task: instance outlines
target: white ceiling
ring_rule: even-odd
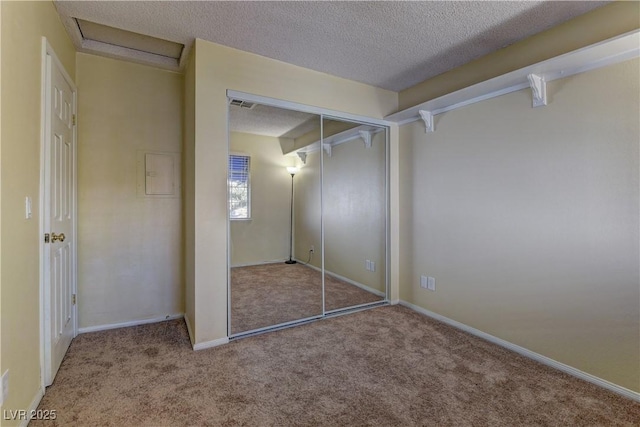
[[[304,67],[395,91],[399,91],[600,6],[607,1],[474,1],[466,2],[448,1],[378,2],[364,1],[342,2],[327,1],[301,2],[243,1],[220,2],[216,1],[152,1],[140,2],[118,1],[55,1],[55,5],[78,50],[152,64],[171,69],[181,69],[196,37]],[[179,61],[130,49],[82,39],[73,17],[183,44],[185,48]]]

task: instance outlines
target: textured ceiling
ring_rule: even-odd
[[[603,1],[528,1],[506,2],[483,1],[351,2],[275,2],[267,1],[247,2],[177,1],[153,2],[54,1],[63,21],[79,50],[159,65],[171,69],[180,69],[196,37],[304,67],[395,91],[399,91],[607,3]],[[83,42],[73,18],[78,18],[184,44],[183,56],[180,61],[158,58],[138,51],[90,42]]]
[[[282,137],[295,138],[320,127],[320,116],[281,108],[263,105],[257,105],[251,109],[232,106],[229,107],[229,128],[231,131],[262,135],[274,137]]]

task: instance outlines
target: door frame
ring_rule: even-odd
[[[39,289],[40,335],[40,369],[41,391],[47,386],[46,367],[51,355],[47,352],[46,335],[50,329],[49,325],[50,319],[46,319],[47,307],[50,307],[50,301],[45,299],[45,287],[49,282],[48,276],[49,271],[45,271],[45,262],[48,255],[45,250],[44,234],[51,231],[45,229],[45,195],[49,183],[45,173],[47,161],[45,157],[47,140],[51,130],[51,119],[50,91],[51,77],[47,72],[47,56],[51,57],[52,65],[59,68],[64,78],[73,90],[73,99],[72,114],[77,115],[77,87],[46,38],[42,36],[41,65],[41,120],[40,165],[39,218]],[[72,282],[73,294],[77,295],[77,153],[78,149],[77,142],[77,126],[73,125],[72,133],[74,152],[72,163],[73,167],[72,180],[72,225],[73,229],[72,248],[72,268],[73,278]],[[73,338],[78,335],[78,302],[76,296],[76,304],[72,307],[73,313]]]

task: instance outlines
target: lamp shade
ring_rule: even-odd
[[[289,166],[286,168],[289,174],[290,173],[292,175],[296,174],[298,172],[298,168],[296,167]]]

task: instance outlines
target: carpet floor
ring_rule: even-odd
[[[279,263],[245,267],[235,267],[231,269],[231,334],[237,333],[320,315],[322,315],[322,273],[304,265]],[[325,302],[327,311],[383,300],[384,298],[328,275],[325,280]]]
[[[54,382],[47,390],[38,409],[57,410],[56,421],[31,421],[31,426],[304,426],[635,426],[640,424],[640,404],[545,366],[478,338],[399,306],[385,306],[235,341],[226,345],[196,352],[192,351],[184,322],[180,320],[80,335],[73,341]]]

